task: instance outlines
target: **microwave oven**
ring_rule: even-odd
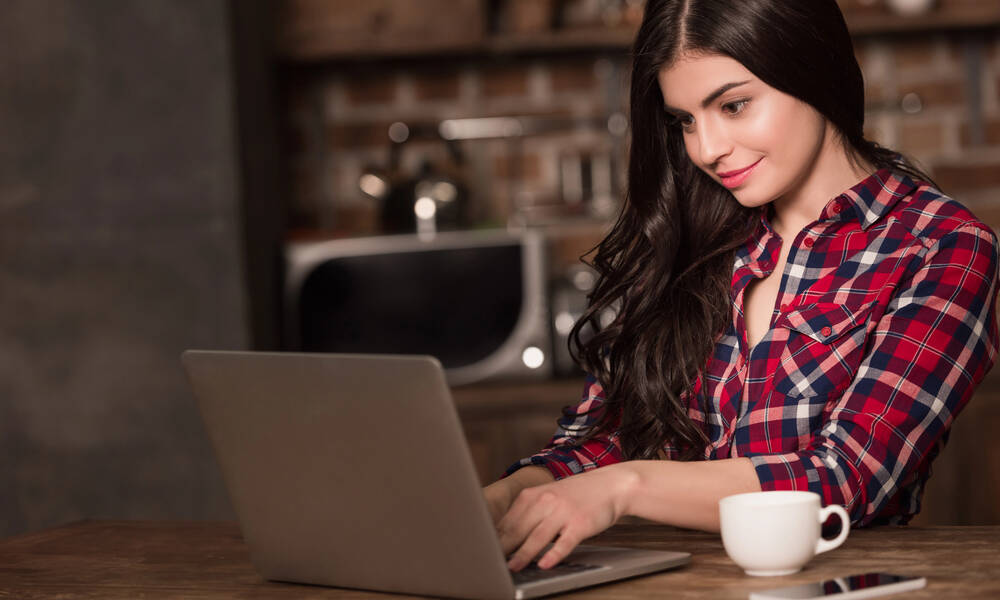
[[[294,351],[397,354],[428,354],[440,359],[451,386],[500,379],[536,379],[549,377],[553,373],[552,338],[548,307],[545,239],[540,233],[532,231],[513,233],[503,230],[471,230],[439,233],[431,237],[410,234],[289,243],[286,247],[285,346]]]

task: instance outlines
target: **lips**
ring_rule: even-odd
[[[723,185],[729,188],[735,188],[742,184],[749,176],[754,169],[761,161],[763,156],[754,163],[749,166],[742,169],[726,172],[719,172],[718,175],[722,180]]]
[[[749,166],[742,169],[726,172],[721,172],[717,173],[720,177],[725,178],[731,178],[739,175],[748,171],[754,167],[759,163],[761,159],[757,159],[759,160]]]

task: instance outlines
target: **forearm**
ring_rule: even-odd
[[[624,515],[633,515],[677,526],[718,531],[718,500],[728,495],[759,490],[755,472],[747,458],[689,463],[666,460],[621,462],[520,492],[518,498],[502,518],[496,521],[500,542],[506,554],[513,554],[507,564],[514,572],[522,568],[555,538],[554,544],[537,563],[542,569],[549,568],[563,559],[582,541],[608,528]]]
[[[555,479],[551,472],[544,467],[536,466],[527,466],[520,469],[499,481],[504,483],[508,486],[512,493],[512,498],[517,496],[520,491],[526,488],[553,482]]]
[[[760,484],[754,468],[748,458],[689,462],[656,460],[623,462],[606,468],[619,470],[628,481],[623,494],[622,513],[681,527],[711,531],[719,531],[718,501],[725,496],[739,493],[760,491]]]

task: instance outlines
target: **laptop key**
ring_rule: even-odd
[[[515,585],[520,584],[539,581],[580,572],[603,568],[599,565],[591,565],[579,563],[561,563],[549,569],[542,569],[538,567],[537,562],[533,561],[520,571],[512,573],[512,575]]]

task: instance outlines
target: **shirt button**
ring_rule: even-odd
[[[832,334],[832,330],[830,326],[826,326],[821,329],[821,334],[825,337],[829,336]]]
[[[808,237],[803,240],[804,247],[805,245],[808,249],[809,248],[813,247],[814,243],[814,239],[812,238],[808,238]]]
[[[838,214],[842,211],[844,207],[838,202],[838,203],[834,204],[831,210],[833,214]]]

